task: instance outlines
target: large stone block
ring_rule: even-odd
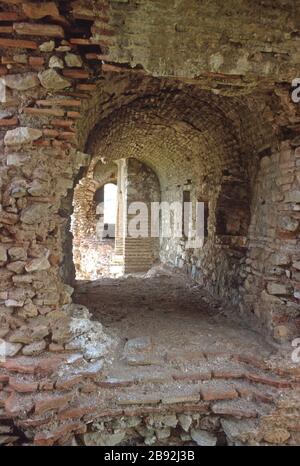
[[[19,22],[13,24],[13,29],[17,34],[35,36],[40,36],[55,37],[64,38],[64,31],[62,27],[58,25],[52,24],[37,24],[31,23]]]
[[[28,272],[32,272],[48,270],[50,268],[50,264],[47,258],[45,257],[41,257],[30,260],[27,264],[26,263],[25,270]]]
[[[4,143],[6,146],[19,145],[28,144],[40,138],[41,138],[42,134],[43,134],[41,130],[27,127],[20,127],[15,129],[7,131],[4,138]]]
[[[191,431],[191,435],[192,439],[196,442],[198,446],[215,446],[217,442],[217,440],[216,436],[211,433],[204,430],[200,430],[192,429]]]
[[[45,204],[34,204],[29,206],[22,210],[20,219],[23,223],[30,224],[34,224],[39,223],[43,221],[47,215],[48,210],[48,206]]]

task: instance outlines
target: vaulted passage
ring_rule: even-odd
[[[110,274],[138,272],[147,272],[156,261],[179,268],[217,295],[229,302],[238,304],[243,280],[242,270],[246,262],[247,237],[250,224],[253,184],[256,174],[255,162],[269,143],[269,127],[266,122],[261,123],[246,105],[233,98],[218,98],[207,92],[200,92],[192,86],[176,88],[168,86],[161,88],[162,83],[156,80],[149,84],[152,88],[151,95],[140,95],[97,123],[88,134],[85,150],[91,155],[91,160],[75,192],[75,207],[73,232],[77,242],[88,236],[92,240],[97,237],[97,226],[95,194],[98,187],[109,181],[116,181],[118,186],[116,233],[114,250],[110,257]],[[191,235],[196,226],[197,204],[203,206],[205,227],[198,245]],[[176,223],[184,223],[185,217],[189,217],[187,229],[176,234]],[[157,231],[153,227],[155,207],[160,208]],[[141,231],[131,234],[129,229],[139,222]],[[190,212],[186,215],[183,206],[190,204]],[[143,203],[145,208],[142,213],[137,203]],[[175,206],[183,219],[176,217]],[[168,225],[172,231],[167,235]],[[77,256],[75,260],[79,264],[80,260]],[[80,228],[85,231],[76,232]]]
[[[222,445],[299,444],[300,215],[299,62],[299,5],[296,1],[200,0],[92,0],[27,2],[1,1],[0,18],[0,444],[51,445]]]

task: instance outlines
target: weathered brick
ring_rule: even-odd
[[[234,389],[227,388],[221,389],[222,388],[205,387],[201,387],[200,391],[201,393],[202,399],[205,401],[224,400],[228,400],[238,398],[238,394],[236,390]]]
[[[96,89],[96,85],[94,84],[77,84],[76,88],[79,90],[84,91],[94,91]]]
[[[16,48],[33,49],[37,49],[37,45],[36,42],[30,40],[10,39],[4,38],[0,38],[0,46],[12,48]]]
[[[2,368],[3,367],[8,370],[13,372],[17,372],[23,374],[33,374],[36,372],[38,365],[38,361],[35,361],[31,359],[33,358],[21,357],[17,357],[19,358],[10,359],[2,363]]]
[[[271,386],[278,388],[286,388],[290,387],[291,383],[289,380],[278,379],[265,375],[256,374],[252,373],[248,373],[246,376],[248,380],[255,383],[259,383]]]
[[[81,375],[74,375],[76,376],[72,376],[58,379],[58,380],[56,383],[56,388],[60,390],[70,389],[74,387],[74,386],[78,384],[83,380],[83,376]]]
[[[38,383],[36,382],[27,382],[16,378],[10,377],[9,382],[9,387],[10,387],[17,392],[22,393],[28,393],[37,391],[38,387]]]
[[[79,112],[75,111],[67,111],[67,117],[77,119],[81,117],[81,114]]]
[[[40,446],[49,446],[53,445],[56,441],[67,433],[70,432],[82,432],[82,428],[83,428],[82,424],[78,422],[75,422],[71,423],[62,425],[51,431],[37,433],[35,436],[34,440],[34,444]]]
[[[51,124],[54,126],[65,128],[67,128],[71,130],[75,131],[74,126],[74,121],[72,120],[54,119],[52,121],[51,119]]]
[[[73,398],[73,394],[71,392],[70,394],[61,395],[61,396],[57,395],[53,395],[53,396],[38,400],[35,404],[35,413],[38,414],[43,414],[49,411],[61,409],[66,408],[69,403],[72,399]]]
[[[5,402],[4,405],[5,410],[6,414],[12,417],[22,416],[23,415],[31,411],[34,405],[31,399],[18,396],[15,392],[12,392]]]
[[[0,120],[0,126],[15,126],[17,125],[19,121],[18,118],[14,117],[13,118],[1,119]]]
[[[10,34],[13,33],[13,27],[11,26],[0,26],[0,33]]]
[[[18,21],[23,18],[18,14],[18,13],[6,11],[7,12],[0,12],[0,21]]]
[[[49,24],[37,24],[31,23],[19,22],[13,24],[13,28],[16,33],[21,35],[40,36],[54,37],[63,38],[64,36],[64,31],[62,27],[57,25]]]
[[[240,354],[238,355],[233,356],[233,359],[253,366],[259,369],[268,369],[264,360],[256,356],[252,355],[249,354],[249,355]]]
[[[174,394],[171,393],[167,395],[163,395],[161,400],[163,404],[168,404],[185,403],[196,402],[200,400],[200,394],[198,393],[186,393],[185,395],[184,391],[182,394],[178,393],[179,394],[174,393]]]
[[[81,101],[76,99],[50,99],[48,100],[37,100],[36,103],[37,105],[44,106],[57,106],[76,107],[80,107],[81,105]]]
[[[30,65],[34,67],[41,67],[43,66],[45,61],[43,57],[38,57],[30,56],[28,62],[29,60],[29,65]]]
[[[26,107],[23,110],[24,113],[27,114],[35,115],[39,116],[40,115],[59,116],[64,116],[64,112],[63,110],[51,108],[51,109],[46,108]]]
[[[236,379],[243,378],[245,375],[245,371],[237,369],[225,369],[220,368],[216,369],[213,369],[212,373],[214,378],[219,379],[228,379],[226,380],[232,379]]]
[[[69,419],[82,418],[84,415],[95,412],[95,408],[94,407],[86,406],[81,406],[77,407],[71,407],[58,413],[58,419],[66,420]]]
[[[62,73],[63,75],[64,76],[73,79],[87,79],[90,77],[90,73],[88,71],[74,68],[76,69],[64,69]]]

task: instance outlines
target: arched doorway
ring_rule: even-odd
[[[107,276],[116,276],[129,273],[147,272],[159,257],[159,234],[152,238],[151,231],[151,207],[153,202],[160,202],[160,187],[158,178],[151,168],[134,158],[116,160],[113,176],[108,170],[105,164],[98,163],[82,178],[75,189],[73,202],[74,210],[72,221],[73,243],[73,253],[77,280],[94,280]],[[104,179],[109,179],[109,182],[102,183]]]

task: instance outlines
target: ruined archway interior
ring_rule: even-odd
[[[1,353],[0,368],[0,431],[8,434],[4,443],[34,443],[38,445],[226,445],[299,444],[299,364],[290,355],[299,329],[300,271],[299,234],[299,108],[290,99],[290,82],[297,70],[299,41],[293,2],[277,2],[271,13],[267,5],[261,6],[273,39],[266,41],[264,24],[246,0],[232,10],[216,1],[203,2],[211,25],[206,37],[198,2],[180,1],[170,7],[169,2],[119,1],[81,2],[5,3],[0,12],[2,58],[0,123],[1,134],[0,293]],[[202,212],[201,241],[194,241],[198,204]],[[251,14],[259,42],[257,46],[243,18]],[[142,22],[160,30],[162,41],[157,42],[157,31],[135,29]],[[283,27],[287,28],[283,39],[276,33]],[[227,36],[226,50],[218,43]],[[231,24],[239,25],[240,39]],[[172,29],[172,40],[163,32]]]

